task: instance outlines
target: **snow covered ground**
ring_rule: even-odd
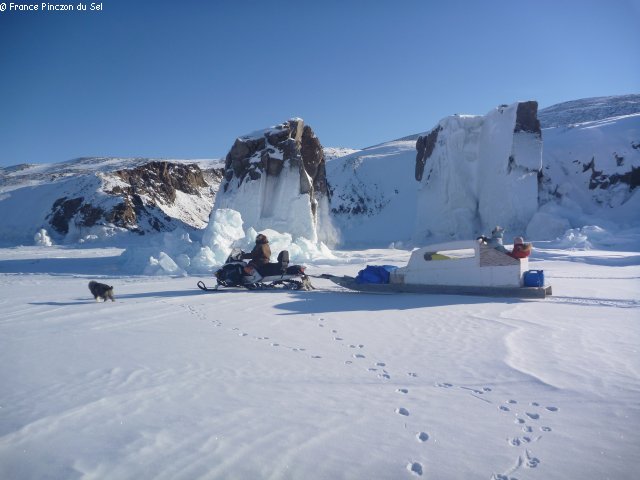
[[[530,268],[543,269],[555,295],[542,301],[430,295],[376,295],[347,292],[325,280],[315,279],[316,292],[230,290],[206,294],[195,287],[198,277],[123,276],[118,263],[119,248],[77,249],[58,247],[17,247],[0,251],[0,479],[99,479],[384,479],[637,479],[637,454],[640,443],[640,329],[640,255],[637,248],[621,251],[552,249],[538,247]],[[309,265],[309,273],[354,274],[366,264],[405,264],[408,250],[335,251],[338,261]],[[115,285],[116,303],[96,303],[85,286],[90,278]]]

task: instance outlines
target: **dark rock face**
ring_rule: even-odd
[[[539,137],[541,137],[541,125],[537,115],[538,109],[538,103],[535,101],[528,101],[526,102],[520,102],[517,107],[515,127],[514,128],[514,133],[523,132],[536,134]]]
[[[417,152],[416,159],[415,177],[417,181],[421,181],[423,176],[425,164],[432,154],[437,141],[439,132],[442,131],[442,127],[439,125],[425,136],[419,136],[416,142],[416,148]]]
[[[174,230],[180,222],[164,213],[159,205],[171,205],[175,203],[178,191],[194,196],[201,196],[202,190],[210,187],[198,165],[155,161],[133,168],[117,170],[110,175],[120,180],[119,184],[103,193],[116,198],[115,202],[111,201],[108,208],[92,204],[92,200],[84,197],[68,198],[60,198],[54,204],[48,218],[49,222],[55,231],[63,235],[68,234],[71,222],[78,227],[92,227],[98,225],[112,225],[142,234],[148,231]],[[220,176],[222,172],[212,172],[209,176]]]
[[[259,179],[264,175],[278,177],[286,165],[299,169],[300,177],[299,194],[310,194],[312,199],[317,195],[330,195],[326,177],[325,162],[323,148],[312,129],[300,119],[292,119],[254,136],[246,136],[237,138],[226,157],[223,189],[225,193],[233,184],[239,185],[245,182]],[[312,201],[312,210],[315,215],[315,205]]]
[[[620,173],[606,174],[600,170],[596,170],[595,159],[593,157],[588,164],[583,164],[583,174],[590,170],[591,174],[589,181],[589,190],[601,189],[605,190],[617,184],[622,183],[628,185],[630,192],[640,185],[640,168],[636,167],[632,167],[631,170],[621,174]],[[618,166],[622,165],[618,162]]]
[[[67,234],[69,230],[69,221],[76,215],[83,203],[84,199],[83,197],[68,199],[64,197],[59,199],[54,204],[50,216],[50,224],[56,231],[62,234]]]

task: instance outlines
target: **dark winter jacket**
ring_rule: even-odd
[[[250,253],[246,253],[241,257],[244,258],[251,259],[251,263],[252,263],[258,267],[268,264],[270,262],[271,252],[270,247],[268,241],[260,242],[257,241],[256,244]]]

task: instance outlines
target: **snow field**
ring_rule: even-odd
[[[635,469],[635,446],[639,445],[637,392],[640,388],[637,324],[640,269],[636,253],[592,251],[541,250],[531,268],[543,268],[555,295],[543,301],[426,295],[371,295],[347,292],[325,280],[313,278],[316,292],[230,290],[206,294],[195,288],[196,278],[132,277],[114,275],[113,268],[119,249],[81,250],[49,248],[0,249],[0,380],[0,478],[311,478],[315,479],[406,478],[630,478]],[[372,250],[357,252],[334,252],[342,265],[311,264],[309,273],[353,274],[367,263],[404,264],[410,253],[402,250]],[[115,286],[116,302],[96,303],[85,285],[91,277]]]

